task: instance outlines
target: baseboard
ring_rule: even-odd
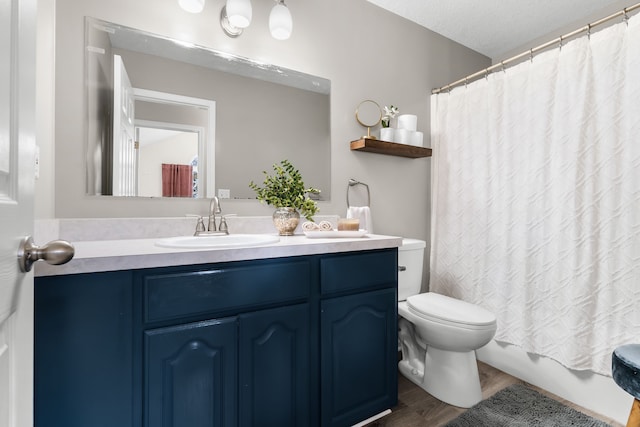
[[[484,347],[476,351],[477,359],[480,361],[574,403],[584,408],[625,425],[633,400],[633,398],[616,385],[612,378],[594,373],[590,371],[577,371],[568,369],[552,359],[526,352],[515,346],[493,341]]]

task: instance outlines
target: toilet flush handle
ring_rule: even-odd
[[[407,267],[405,266],[403,266],[399,265],[398,267],[398,271],[403,272],[401,271],[406,271]]]

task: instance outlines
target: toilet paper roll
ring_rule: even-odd
[[[394,142],[395,140],[395,129],[393,128],[381,128],[380,131],[380,140],[390,142]]]
[[[411,145],[423,147],[423,132],[415,131],[417,132],[413,132],[411,141]]]
[[[395,132],[395,142],[403,144],[407,144],[410,145],[412,141],[412,137],[413,131],[405,129],[396,129]]]
[[[414,115],[404,114],[406,115],[399,115],[397,121],[397,125],[399,129],[406,129],[412,131],[416,131],[417,127],[417,117],[418,116]]]

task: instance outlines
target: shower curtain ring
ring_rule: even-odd
[[[468,82],[468,77],[465,77],[465,83],[464,81],[465,85],[465,88],[467,88]]]
[[[559,50],[561,50],[563,46],[563,38],[562,34],[559,38]]]
[[[501,68],[502,72],[505,72],[505,68],[504,61],[501,61]]]
[[[590,39],[591,33],[591,24],[588,24],[587,27],[587,35],[588,39]]]
[[[624,8],[623,11],[623,22],[628,26],[629,17],[628,14],[627,8]]]
[[[531,48],[529,54],[530,52],[530,62],[533,62],[533,48]]]

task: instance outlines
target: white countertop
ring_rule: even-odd
[[[65,265],[53,266],[41,261],[36,263],[34,269],[36,277],[147,268],[259,259],[368,250],[398,247],[402,245],[402,238],[398,237],[369,234],[359,238],[308,238],[304,235],[280,236],[279,242],[263,246],[241,248],[185,249],[167,248],[156,246],[157,238],[110,240],[88,241],[71,241],[75,248],[74,258]]]

